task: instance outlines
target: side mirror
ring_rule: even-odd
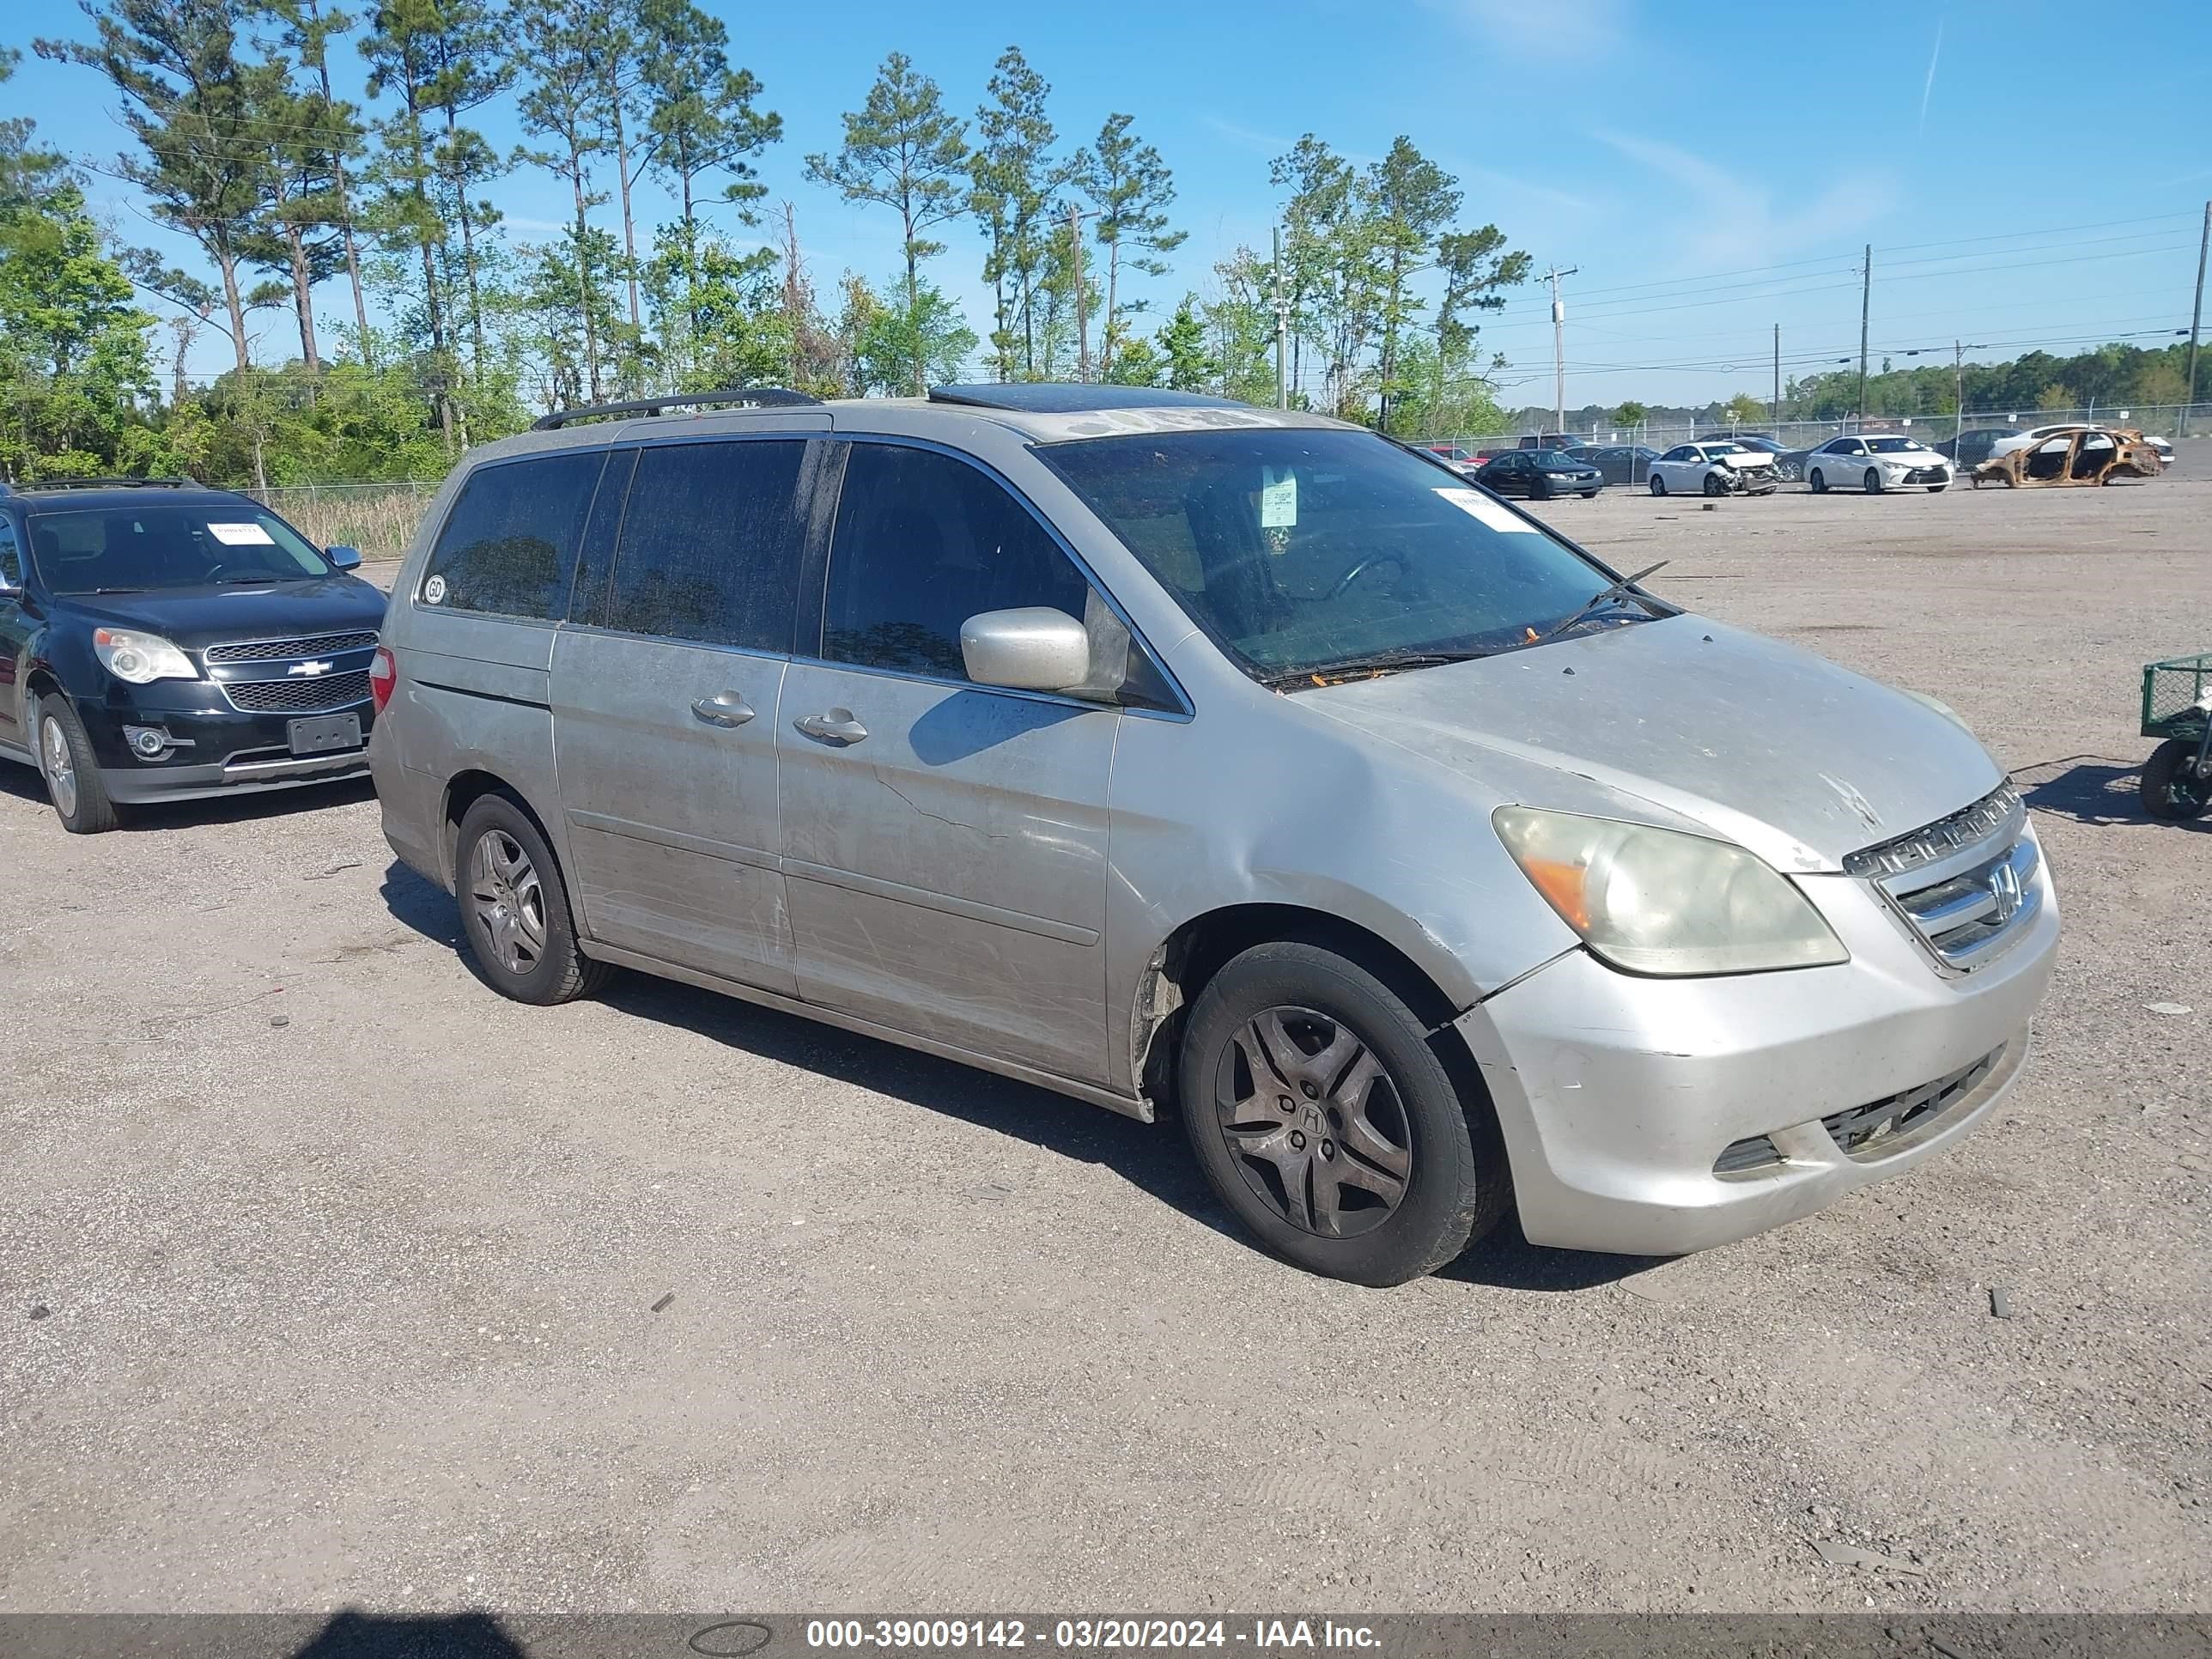
[[[358,568],[363,561],[360,549],[349,545],[337,545],[327,548],[325,551],[325,558],[339,571],[350,571]]]
[[[969,678],[977,684],[1035,691],[1060,692],[1085,684],[1089,673],[1090,641],[1083,623],[1061,611],[1047,607],[1025,607],[981,613],[969,618],[960,629],[963,658]]]

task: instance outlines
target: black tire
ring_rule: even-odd
[[[1717,497],[1728,494],[1728,486],[1717,473],[1708,472],[1704,481],[1703,494],[1709,497]]]
[[[1548,501],[1552,499],[1553,493],[1549,483],[1540,480],[1531,484],[1528,493],[1530,500]]]
[[[1648,483],[1650,494],[1655,496],[1664,497],[1668,492],[1663,477],[1655,473],[1649,476]]]
[[[66,832],[80,835],[100,834],[117,829],[122,815],[107,792],[84,726],[66,697],[56,696],[38,699],[33,705],[32,731],[40,771],[59,821]],[[69,784],[59,783],[48,762],[51,732],[58,732],[69,756]],[[64,806],[64,798],[71,799],[68,811]]]
[[[500,994],[521,1002],[550,1006],[594,994],[604,985],[611,969],[581,953],[561,868],[536,824],[514,799],[495,793],[481,797],[467,809],[459,830],[454,863],[455,890],[470,950],[480,975]],[[517,849],[526,860],[536,895],[533,906],[527,882],[487,901],[480,878],[479,848],[490,837],[496,850]],[[502,898],[516,931],[495,927],[487,911],[498,909]],[[536,938],[520,919],[533,915],[538,925]]]
[[[2199,745],[2196,741],[2179,738],[2163,741],[2143,767],[2140,788],[2142,803],[2148,816],[2167,821],[2188,821],[2202,817],[2212,804],[2212,779],[2196,775],[2194,766]]]
[[[1878,469],[1869,467],[1863,475],[1863,486],[1865,492],[1870,494],[1883,494],[1885,487]]]
[[[1583,500],[1595,500],[1599,493],[1597,489],[1593,489],[1578,492]]]
[[[1809,474],[1810,492],[1816,494],[1827,493],[1828,486],[1825,474],[1820,469],[1814,468]]]
[[[1929,487],[1928,493],[1931,495],[1942,493],[1948,488],[1948,484],[1936,484]]]
[[[1178,1058],[1181,1109],[1195,1156],[1218,1196],[1271,1251],[1311,1273],[1376,1287],[1401,1284],[1439,1268],[1498,1222],[1510,1199],[1510,1184],[1501,1139],[1486,1101],[1465,1102],[1426,1027],[1384,983],[1351,960],[1312,945],[1274,942],[1243,951],[1212,975],[1194,1006]],[[1297,1049],[1291,1064],[1257,1073],[1250,1053],[1272,1041],[1261,1024]],[[1233,1121],[1227,1099],[1267,1118]],[[1295,1197],[1278,1157],[1297,1168]],[[1339,1037],[1351,1042],[1350,1058],[1334,1060]],[[1309,1078],[1300,1068],[1310,1060],[1322,1066]]]

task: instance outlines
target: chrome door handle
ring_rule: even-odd
[[[848,710],[838,707],[824,714],[797,717],[793,722],[794,729],[809,738],[839,746],[849,745],[866,739],[868,730]]]
[[[690,705],[692,713],[698,720],[709,724],[725,727],[739,727],[755,718],[755,711],[735,692],[725,692],[712,697],[694,701]]]

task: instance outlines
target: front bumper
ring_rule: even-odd
[[[1948,466],[1930,465],[1911,469],[1885,469],[1883,475],[1886,486],[1889,488],[1938,487],[1948,486],[1954,475]]]
[[[178,680],[134,687],[114,684],[104,702],[81,701],[77,706],[110,797],[122,804],[210,798],[366,776],[368,769],[366,743],[374,721],[374,703],[367,700],[303,715],[288,711],[254,713],[233,708],[211,682]],[[292,720],[351,714],[358,718],[363,739],[360,747],[303,757],[293,755],[289,734]],[[160,759],[148,760],[132,751],[125,727],[164,731],[175,743]]]
[[[1577,949],[1478,1004],[1457,1022],[1482,1070],[1504,1135],[1525,1237],[1537,1244],[1638,1255],[1677,1255],[1747,1237],[1820,1209],[1852,1191],[1903,1172],[1967,1134],[2016,1079],[2027,1054],[2028,1021],[2043,998],[2057,954],[2058,910],[2045,866],[2041,910],[2005,952],[1971,975],[1944,974],[1879,903],[1867,884],[1838,874],[1801,880],[1852,955],[1836,967],[1701,980],[1640,979],[1615,972]],[[1987,1058],[1990,1070],[1909,1127],[1850,1152],[1822,1121],[1966,1072]],[[1741,1174],[1715,1173],[1723,1153],[1753,1137],[1766,1137],[1777,1157]]]
[[[1729,468],[1723,476],[1729,489],[1736,494],[1758,494],[1772,493],[1778,483],[1778,472],[1771,468],[1753,470]]]

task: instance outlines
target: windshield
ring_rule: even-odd
[[[1893,453],[1916,451],[1922,447],[1914,440],[1899,437],[1870,437],[1866,441],[1869,451],[1875,453]]]
[[[1729,454],[1744,454],[1752,453],[1742,446],[1734,442],[1719,442],[1703,445],[1705,455],[1709,458],[1717,457]]]
[[[1576,469],[1582,465],[1576,458],[1565,451],[1559,449],[1547,449],[1534,453],[1533,460],[1541,469]]]
[[[1534,523],[1375,434],[1331,429],[1257,429],[1103,438],[1040,447],[1037,452],[1217,644],[1251,676],[1269,683],[1394,655],[1479,654],[1524,643],[1577,612],[1608,586],[1606,575]]]
[[[127,507],[40,513],[28,521],[34,558],[48,587],[58,595],[317,579],[334,570],[314,548],[280,519],[243,501],[194,506],[169,502],[134,503]]]

